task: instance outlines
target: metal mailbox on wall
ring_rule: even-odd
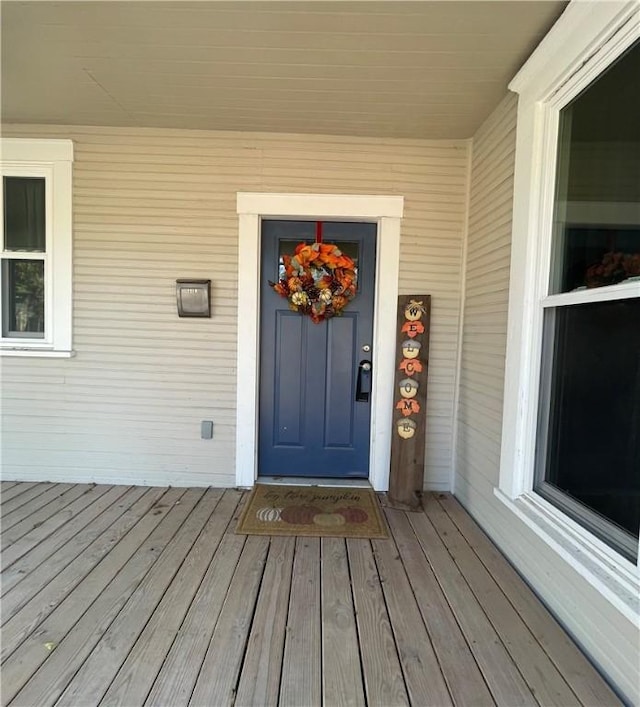
[[[211,280],[189,279],[178,279],[176,282],[176,289],[177,309],[179,317],[210,317],[210,294]]]

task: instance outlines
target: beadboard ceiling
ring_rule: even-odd
[[[45,123],[261,131],[411,138],[463,138],[471,136],[505,93],[509,81],[568,3],[549,0],[442,1],[322,2],[161,2],[30,2],[4,0],[2,7],[2,120],[15,123]]]

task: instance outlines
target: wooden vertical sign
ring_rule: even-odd
[[[388,499],[391,505],[407,509],[421,509],[424,474],[426,429],[426,410],[430,322],[430,295],[402,295],[398,299],[396,361],[390,478]]]

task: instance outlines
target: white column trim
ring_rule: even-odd
[[[260,225],[262,217],[376,222],[377,226],[377,251],[374,332],[374,374],[372,403],[370,462],[370,482],[375,490],[384,491],[388,489],[395,357],[395,338],[387,335],[395,329],[398,288],[400,233],[400,220],[403,214],[403,196],[303,194],[237,193],[237,210],[239,217],[239,251],[243,254],[238,271],[238,331],[242,323],[242,345],[238,345],[237,360],[236,471],[236,484],[241,487],[252,487],[257,477],[258,405],[260,242]]]
[[[239,260],[238,283],[238,332],[242,331],[242,342],[237,341],[237,383],[236,403],[237,409],[236,432],[236,486],[249,487],[253,486],[257,473],[258,352],[260,241],[260,219],[257,214],[241,213],[239,217],[239,253],[244,254]]]
[[[394,388],[396,345],[395,336],[389,336],[389,332],[396,331],[400,244],[400,217],[383,217],[378,220],[375,307],[374,321],[373,382],[370,452],[370,483],[376,491],[388,491],[389,481]]]

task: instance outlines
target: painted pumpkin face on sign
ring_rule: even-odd
[[[426,311],[423,305],[423,301],[410,300],[404,311],[405,318],[409,321],[415,321],[419,320]]]
[[[416,396],[418,391],[419,385],[417,382],[409,378],[401,380],[399,385],[400,393],[403,398],[412,398]]]
[[[409,359],[413,359],[417,357],[420,353],[421,343],[417,341],[413,341],[410,339],[403,342],[402,347],[402,352],[404,357]]]
[[[408,439],[412,438],[415,434],[416,428],[416,424],[414,420],[408,419],[397,420],[397,434],[403,439]]]

